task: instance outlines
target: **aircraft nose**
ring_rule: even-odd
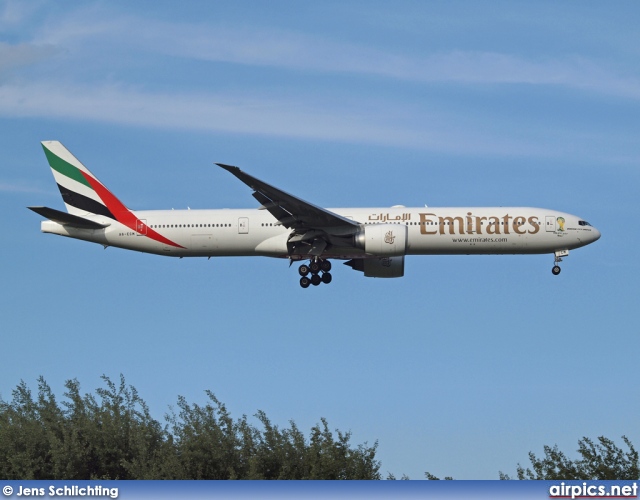
[[[601,235],[600,231],[594,227],[592,227],[591,233],[589,236],[589,243],[591,243],[597,241],[599,238],[600,240]]]
[[[576,235],[577,239],[580,243],[581,246],[587,245],[592,243],[600,239],[601,235],[600,231],[589,223],[583,221],[579,221],[579,225],[583,227],[581,229]]]
[[[596,240],[600,239],[601,235],[600,231],[598,229],[594,228],[595,232],[594,239],[594,241],[598,241]]]

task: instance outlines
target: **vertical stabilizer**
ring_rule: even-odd
[[[68,212],[71,214],[81,216],[89,214],[99,214],[117,220],[117,214],[113,211],[127,210],[121,202],[74,156],[59,141],[43,141],[42,145],[46,156]]]

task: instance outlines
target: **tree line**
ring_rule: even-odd
[[[538,457],[533,452],[529,452],[529,460],[532,466],[526,468],[518,463],[515,476],[520,480],[639,480],[640,476],[639,456],[632,443],[626,436],[621,436],[628,450],[621,449],[610,439],[600,435],[596,442],[586,437],[578,441],[578,459],[570,459],[556,447],[544,446],[544,457]],[[500,471],[499,478],[503,480],[513,479],[509,475]],[[438,480],[439,478],[428,472],[424,474],[427,479]],[[452,479],[450,476],[444,479]]]
[[[152,417],[146,404],[133,386],[127,385],[122,374],[118,384],[103,375],[104,385],[91,394],[81,394],[79,382],[75,379],[65,382],[64,400],[59,403],[46,381],[40,376],[36,395],[22,382],[14,389],[10,401],[0,400],[0,479],[81,480],[102,479],[381,479],[380,462],[376,457],[378,443],[351,445],[351,432],[331,431],[324,417],[305,435],[292,420],[284,429],[272,423],[264,412],[258,411],[255,416],[258,425],[251,424],[246,415],[234,420],[225,406],[208,390],[205,405],[190,404],[180,395],[175,409],[171,408],[162,423]],[[542,459],[530,452],[531,468],[517,467],[517,479],[639,479],[638,454],[630,440],[622,436],[628,450],[619,449],[613,441],[601,436],[596,443],[585,437],[579,443],[579,459],[571,460],[555,447],[544,447],[545,455]],[[499,472],[500,479],[510,479],[509,475]],[[427,479],[439,479],[426,472]],[[390,472],[385,479],[396,479]]]
[[[66,381],[65,400],[60,404],[43,378],[39,377],[37,395],[33,395],[25,383],[21,382],[12,393],[11,402],[0,400],[0,478],[7,479],[361,479],[380,479],[380,464],[375,457],[377,444],[352,446],[349,432],[331,432],[325,418],[312,428],[307,438],[292,420],[288,427],[282,429],[272,423],[263,411],[256,414],[261,428],[251,425],[246,416],[234,420],[224,405],[208,390],[206,405],[189,404],[184,397],[178,397],[177,408],[166,415],[164,424],[151,417],[147,406],[133,386],[127,386],[122,375],[118,385],[103,375],[104,387],[97,389],[96,396],[89,394],[81,395],[78,380]]]

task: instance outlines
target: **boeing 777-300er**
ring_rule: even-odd
[[[391,278],[404,276],[405,255],[540,254],[554,254],[553,275],[560,274],[559,262],[571,251],[600,239],[600,231],[580,217],[554,210],[524,207],[441,207],[339,208],[325,209],[281,190],[246,173],[234,166],[217,164],[251,188],[260,206],[254,209],[180,210],[130,210],[58,141],[43,141],[42,145],[68,212],[46,207],[27,207],[49,220],[41,222],[41,231],[115,247],[160,255],[179,257],[263,256],[299,261],[300,284],[303,288],[331,282],[331,260],[343,260],[345,264],[369,277]]]

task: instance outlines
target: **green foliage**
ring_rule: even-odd
[[[163,451],[165,436],[162,426],[149,415],[148,409],[133,387],[127,387],[122,376],[118,387],[106,377],[102,377],[107,387],[96,390],[100,403],[91,395],[81,396],[78,380],[70,380],[65,383],[67,400],[59,406],[50,388],[41,377],[38,381],[38,398],[34,400],[30,391],[22,381],[13,392],[12,402],[0,401],[0,477],[7,479],[123,479],[149,476],[155,461]]]
[[[255,415],[263,427],[262,431],[248,423],[246,415],[234,422],[225,407],[211,392],[207,392],[209,400],[206,406],[190,405],[181,397],[178,401],[179,414],[172,413],[168,416],[178,458],[176,478],[211,479],[380,479],[378,470],[380,465],[375,459],[377,443],[371,448],[361,444],[354,450],[349,445],[350,433],[344,434],[337,430],[338,440],[334,439],[325,419],[321,419],[322,426],[313,426],[308,442],[293,421],[283,430],[272,424],[264,412],[260,411]]]
[[[640,479],[640,474],[638,454],[631,442],[626,436],[621,436],[629,451],[622,450],[611,440],[601,435],[597,444],[585,436],[579,442],[578,453],[581,457],[575,461],[566,457],[556,446],[552,447],[544,446],[545,458],[539,458],[530,451],[529,458],[532,468],[525,469],[518,463],[517,472],[518,479],[557,480],[635,480]],[[500,472],[500,479],[511,479],[508,475]]]
[[[425,478],[428,480],[440,480],[440,478],[428,472],[425,472]],[[443,478],[445,479],[443,480],[453,480],[453,477],[447,476]]]
[[[278,429],[261,410],[255,415],[262,429],[250,424],[246,416],[234,421],[224,405],[208,390],[208,402],[203,406],[188,403],[184,397],[178,397],[177,410],[170,409],[165,426],[151,417],[147,406],[132,386],[127,386],[122,375],[118,385],[103,375],[105,387],[97,389],[96,395],[81,395],[78,380],[71,380],[66,383],[65,401],[60,405],[44,380],[38,379],[38,395],[36,399],[23,381],[13,390],[11,403],[0,400],[0,479],[317,479],[380,479],[380,464],[375,458],[377,443],[370,447],[366,443],[353,448],[350,444],[351,434],[336,430],[337,438],[331,432],[325,419],[312,428],[308,440],[291,420],[288,428]]]
[[[634,480],[640,479],[639,458],[638,454],[631,442],[626,436],[621,436],[629,451],[618,448],[613,441],[601,436],[596,444],[590,439],[586,437],[579,441],[578,452],[581,458],[575,461],[568,458],[556,447],[544,446],[545,458],[539,458],[530,451],[529,458],[533,469],[524,469],[519,463],[517,467],[517,477],[521,480]],[[500,471],[498,476],[502,480],[510,480],[510,476]],[[428,480],[438,480],[438,478],[426,471],[425,475]],[[450,476],[443,479],[452,479]]]
[[[386,479],[389,480],[397,480],[397,479],[393,473],[389,472]],[[410,480],[410,478],[408,475],[404,474],[403,474],[401,478],[401,480]]]

